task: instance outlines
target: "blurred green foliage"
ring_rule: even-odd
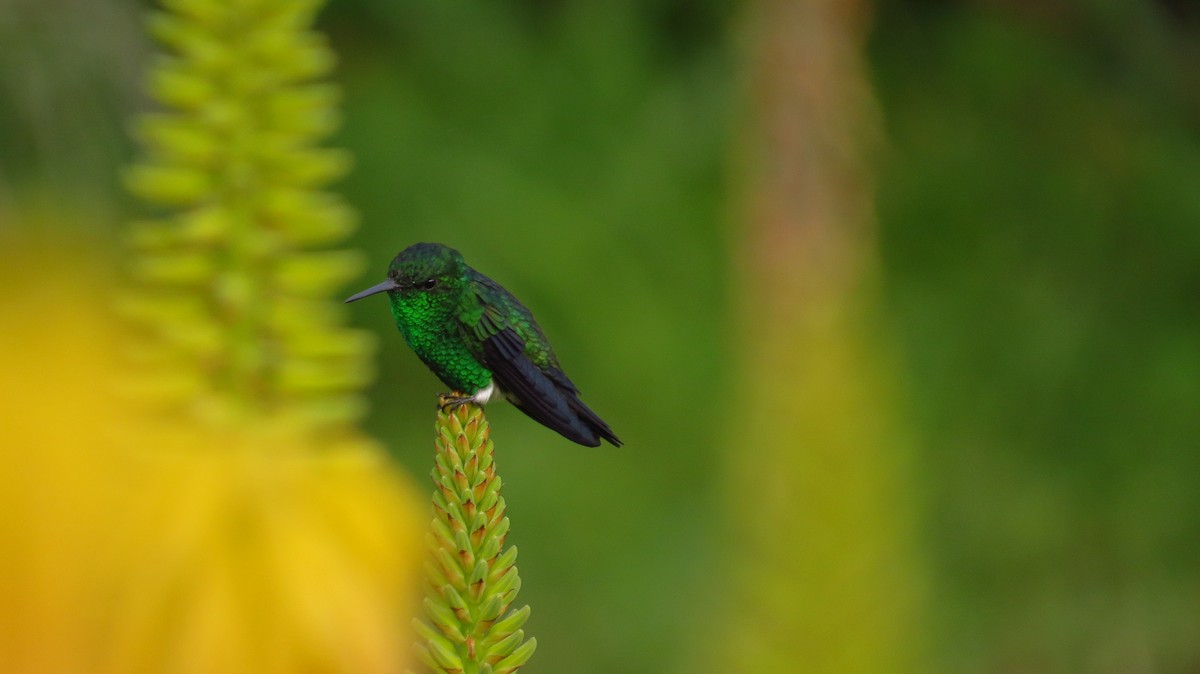
[[[1200,279],[1200,103],[1196,62],[1200,14],[1172,14],[1164,3],[1085,3],[1081,6],[972,8],[934,3],[889,3],[882,10],[873,50],[890,147],[883,161],[879,206],[891,304],[910,368],[913,417],[925,439],[922,469],[945,665],[956,671],[1113,672],[1188,672],[1200,665],[1200,620],[1195,611],[1200,579]]]
[[[878,160],[878,208],[887,315],[907,371],[905,417],[917,439],[924,556],[930,563],[936,670],[978,672],[1190,672],[1200,665],[1200,529],[1200,300],[1200,16],[1185,2],[967,2],[888,0],[877,5],[871,54],[887,143]],[[729,378],[729,243],[736,235],[727,168],[739,118],[738,12],[730,2],[540,0],[334,0],[321,21],[337,53],[346,119],[338,144],[355,154],[356,166],[341,188],[365,219],[355,240],[378,277],[394,252],[419,239],[450,244],[532,306],[576,383],[628,444],[621,450],[581,451],[502,405],[489,408],[522,557],[523,599],[536,608],[526,627],[540,645],[528,672],[656,673],[676,670],[711,637],[708,593],[722,553],[715,494]],[[0,229],[33,210],[52,208],[113,232],[126,205],[114,177],[130,155],[123,120],[146,104],[134,94],[147,47],[136,26],[143,3],[15,0],[0,8]],[[382,346],[369,426],[418,475],[426,472],[436,381],[405,348],[383,307],[365,301],[352,307],[356,324],[377,331]]]

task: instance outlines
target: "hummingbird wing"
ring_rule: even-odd
[[[493,281],[479,274],[479,289],[486,291],[486,297],[478,293],[483,315],[475,325],[475,335],[481,343],[481,360],[492,373],[496,383],[514,405],[529,417],[573,441],[586,446],[599,446],[601,437],[618,446],[620,441],[606,424],[578,398],[579,391],[561,369],[547,347],[533,353],[521,331],[497,304],[503,304],[508,313],[514,313],[526,329],[545,344],[545,339],[528,310],[513,296]]]
[[[491,370],[499,387],[516,407],[533,419],[573,441],[588,446],[598,446],[600,442],[592,431],[577,418],[569,404],[567,397],[557,384],[530,360],[524,353],[524,340],[511,328],[507,328],[484,340],[484,364]]]

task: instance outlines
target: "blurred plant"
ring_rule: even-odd
[[[166,0],[167,12],[152,15],[150,29],[174,53],[161,57],[150,73],[150,92],[169,112],[146,116],[135,126],[147,155],[126,177],[132,190],[150,202],[179,211],[132,227],[134,289],[123,306],[140,327],[138,391],[155,419],[168,423],[156,447],[176,450],[151,468],[129,529],[133,538],[154,532],[151,538],[119,547],[139,551],[121,564],[131,573],[127,611],[115,621],[114,672],[162,671],[208,663],[214,671],[390,672],[403,663],[404,573],[420,556],[412,554],[411,508],[376,447],[352,426],[364,408],[358,389],[370,378],[368,337],[339,325],[340,309],[326,297],[360,269],[356,254],[307,249],[342,238],[353,228],[353,216],[340,200],[317,189],[345,171],[350,161],[343,152],[313,147],[336,126],[335,90],[309,81],[331,71],[334,57],[321,36],[308,29],[320,2],[285,0]],[[175,644],[169,657],[155,649]]]
[[[354,227],[354,215],[337,197],[316,189],[344,173],[350,161],[344,152],[312,146],[336,127],[336,92],[331,85],[308,82],[331,71],[334,57],[320,35],[306,29],[320,3],[313,0],[166,0],[171,12],[152,15],[149,28],[174,54],[160,57],[150,75],[151,94],[171,111],[142,117],[135,129],[146,150],[144,160],[126,175],[131,190],[151,203],[180,210],[168,217],[134,224],[131,241],[140,254],[131,267],[139,291],[125,306],[145,329],[147,339],[140,356],[157,374],[150,385],[159,408],[199,422],[225,424],[266,416],[316,431],[332,430],[361,416],[364,405],[356,390],[370,379],[368,335],[339,326],[340,312],[325,297],[360,270],[359,256],[345,251],[305,251],[304,247],[340,240]]]
[[[434,559],[427,563],[428,596],[424,600],[428,621],[413,621],[426,643],[417,645],[420,659],[435,672],[475,674],[510,674],[526,663],[536,648],[536,638],[524,643],[524,632],[520,629],[530,614],[529,607],[508,611],[522,584],[516,567],[517,547],[503,548],[509,527],[504,498],[499,494],[502,482],[496,471],[489,425],[481,407],[469,403],[452,411],[440,410],[437,417],[436,462],[432,475],[436,488],[432,495],[435,515],[429,540]]]
[[[20,377],[3,389],[22,421],[5,428],[5,511],[23,514],[0,522],[16,580],[36,580],[5,590],[19,599],[5,612],[5,671],[335,673],[393,672],[407,663],[406,626],[416,602],[412,585],[422,559],[411,489],[353,424],[363,408],[357,390],[369,378],[367,337],[339,326],[339,308],[325,298],[358,267],[349,253],[304,250],[342,237],[353,226],[349,209],[319,189],[349,164],[344,154],[311,146],[334,127],[334,92],[306,81],[329,72],[333,58],[319,36],[306,29],[319,3],[293,0],[170,0],[150,21],[154,34],[174,51],[151,69],[151,92],[170,111],[144,117],[136,126],[147,156],[127,177],[133,192],[175,212],[132,227],[131,288],[121,306],[134,320],[137,335],[122,334],[97,308],[111,299],[110,266],[100,253],[79,254],[79,241],[39,258],[22,242],[7,248],[5,295],[3,369]],[[105,346],[126,351],[126,371],[113,367]],[[115,380],[134,403],[110,395]],[[45,530],[25,532],[24,513],[33,524]]]
[[[193,423],[161,424],[146,418],[112,384],[131,376],[117,356],[125,335],[102,301],[114,293],[113,264],[97,242],[5,239],[0,258],[0,404],[6,412],[0,436],[0,657],[12,674],[55,672],[393,672],[405,662],[407,621],[416,602],[414,580],[422,557],[411,487],[387,465],[377,447],[358,437],[323,443],[283,426],[247,423],[237,428],[214,429]]]
[[[798,670],[842,674],[877,674],[919,671],[919,579],[911,545],[914,517],[903,434],[894,419],[890,368],[874,339],[870,177],[862,148],[877,135],[861,55],[867,7],[856,0],[761,0],[752,6],[754,46],[750,72],[755,123],[747,137],[750,206],[739,286],[741,375],[734,410],[738,434],[729,470],[736,578],[723,671],[772,672]]]
[[[11,674],[39,674],[47,672],[95,672],[95,652],[88,649],[102,620],[104,594],[94,580],[94,562],[111,549],[106,533],[114,526],[122,467],[114,460],[113,427],[121,423],[123,411],[107,385],[119,372],[115,354],[116,325],[93,298],[107,296],[113,286],[107,259],[81,247],[15,239],[11,230],[0,236],[0,409],[4,409],[0,432],[0,663]],[[80,269],[88,269],[87,284],[79,282]]]

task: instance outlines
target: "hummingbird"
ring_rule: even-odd
[[[485,404],[499,393],[526,415],[577,444],[599,447],[601,438],[618,447],[621,442],[606,423],[580,400],[578,387],[564,373],[546,337],[529,310],[518,299],[498,283],[467,265],[459,251],[438,243],[417,243],[400,252],[390,264],[386,280],[346,299],[346,304],[378,293],[387,293],[395,322],[406,342],[431,371],[455,393],[445,397],[447,406],[454,407],[467,403]]]

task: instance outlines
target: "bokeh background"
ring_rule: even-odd
[[[377,283],[395,252],[415,241],[444,241],[532,307],[571,376],[626,443],[624,448],[576,448],[502,404],[489,409],[524,585],[539,646],[526,672],[623,673],[722,671],[896,671],[1189,674],[1200,669],[1200,4],[1177,0],[774,1],[660,0],[332,0],[318,19],[338,55],[344,122],[332,144],[351,151],[355,169],[336,187],[362,216],[351,245],[366,252],[371,271],[344,293]],[[148,107],[141,81],[154,48],[140,27],[147,2],[7,0],[0,7],[0,230],[84,233],[119,250],[119,231],[142,208],[120,188],[119,172],[133,160],[128,120]],[[441,386],[406,349],[380,299],[352,305],[352,323],[379,335],[378,370],[365,427],[403,468],[422,479],[430,468],[433,395]],[[814,305],[854,316],[824,331],[773,329],[779,311],[805,317]],[[821,442],[846,436],[840,430],[871,427],[858,463],[833,465]],[[817,391],[800,379],[819,362],[847,363],[819,376],[869,392],[834,410],[838,384]],[[806,77],[770,45],[796,48],[825,77]],[[791,226],[815,234],[796,242],[770,233]],[[818,201],[827,217],[787,219]],[[808,292],[777,280],[781,274],[825,289]],[[770,256],[773,241],[787,252],[816,249],[821,255]],[[775,372],[755,358],[763,353],[783,358]],[[745,638],[782,625],[779,640]]]

